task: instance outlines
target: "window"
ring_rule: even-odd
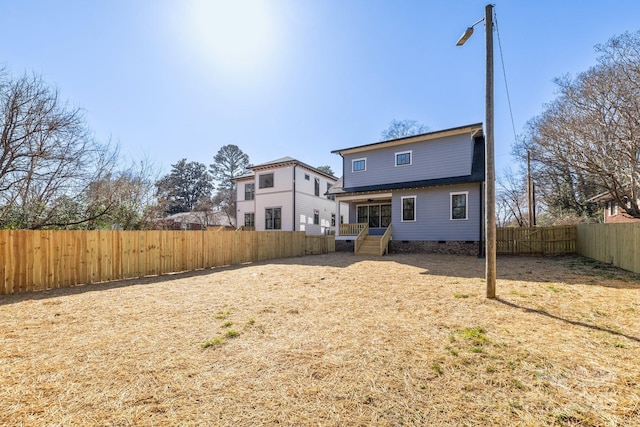
[[[416,196],[406,196],[401,198],[402,202],[402,221],[416,221]]]
[[[352,170],[353,172],[366,171],[366,158],[362,158],[360,159],[356,159],[352,160]]]
[[[336,215],[337,214],[333,213],[331,215],[331,226],[335,226],[336,224]]]
[[[267,174],[263,174],[259,176],[259,188],[270,188],[274,187],[274,175],[273,173],[269,173]]]
[[[313,224],[318,225],[319,225],[320,221],[319,216],[320,218],[319,212],[318,210],[314,210],[313,219]]]
[[[468,192],[464,192],[462,193],[450,193],[451,197],[451,220],[467,220],[467,200]]]
[[[305,174],[304,177],[304,179],[308,181],[310,180],[310,176],[309,174]]]
[[[380,221],[381,227],[388,227],[391,223],[391,205],[381,205],[380,214]]]
[[[320,196],[320,180],[319,178],[315,178],[314,185],[314,192],[315,196]]]
[[[270,230],[277,230],[281,229],[281,208],[265,208],[265,229]]]
[[[404,151],[406,152],[401,152],[395,153],[395,166],[411,165],[412,163],[412,151]]]
[[[245,197],[244,200],[254,200],[255,190],[255,183],[247,183],[244,188],[245,193]]]
[[[254,227],[255,223],[255,214],[253,213],[245,213],[244,216],[244,225],[247,227]]]
[[[327,194],[327,199],[331,200],[335,200],[335,195],[333,194]],[[331,183],[327,183],[327,193],[328,193],[330,189],[331,189],[333,185]]]
[[[610,204],[610,216],[614,216],[618,214],[618,203],[615,201],[611,201]]]
[[[374,205],[362,205],[357,207],[357,223],[367,223],[370,228],[388,227],[391,222],[391,204],[376,204]]]

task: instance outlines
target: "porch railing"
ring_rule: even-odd
[[[380,241],[380,254],[383,255],[386,251],[388,247],[388,244],[391,238],[392,232],[392,226],[390,223]]]
[[[360,248],[363,243],[365,238],[368,234],[369,228],[368,224],[363,224],[364,226],[360,231],[357,236],[356,240],[354,242],[354,253],[357,254]]]
[[[366,227],[368,229],[368,223],[350,223],[346,224],[339,224],[339,235],[344,236],[356,236],[360,234],[362,230]]]

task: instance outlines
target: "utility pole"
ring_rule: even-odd
[[[495,171],[494,148],[494,74],[493,51],[493,5],[489,4],[485,8],[486,54],[486,109],[485,113],[486,139],[485,167],[486,179],[486,245],[487,249],[486,260],[486,268],[487,298],[491,299],[496,297],[496,225],[495,202]]]
[[[527,186],[528,208],[528,227],[534,227],[533,212],[533,191],[531,179],[530,158],[530,153],[531,152],[527,151]]]
[[[496,201],[495,190],[495,166],[494,143],[494,74],[493,51],[493,5],[489,4],[485,8],[485,17],[475,23],[465,31],[455,45],[462,46],[473,33],[473,29],[479,22],[485,21],[486,63],[485,124],[485,231],[486,265],[487,298],[496,298],[496,212],[495,205]]]

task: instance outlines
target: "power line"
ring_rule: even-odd
[[[513,115],[512,105],[511,105],[509,89],[507,81],[506,71],[504,63],[504,58],[502,50],[501,42],[498,25],[497,17],[494,12],[494,17],[495,25],[498,41],[501,62],[507,98],[510,116],[514,137],[514,141],[517,141],[517,135]]]

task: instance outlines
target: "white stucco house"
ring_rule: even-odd
[[[327,195],[327,191],[336,183],[337,178],[290,157],[285,157],[249,167],[249,173],[235,178],[237,197],[237,227],[259,231],[272,230],[303,231],[311,235],[329,234],[335,232],[336,218],[336,204],[334,195]]]

